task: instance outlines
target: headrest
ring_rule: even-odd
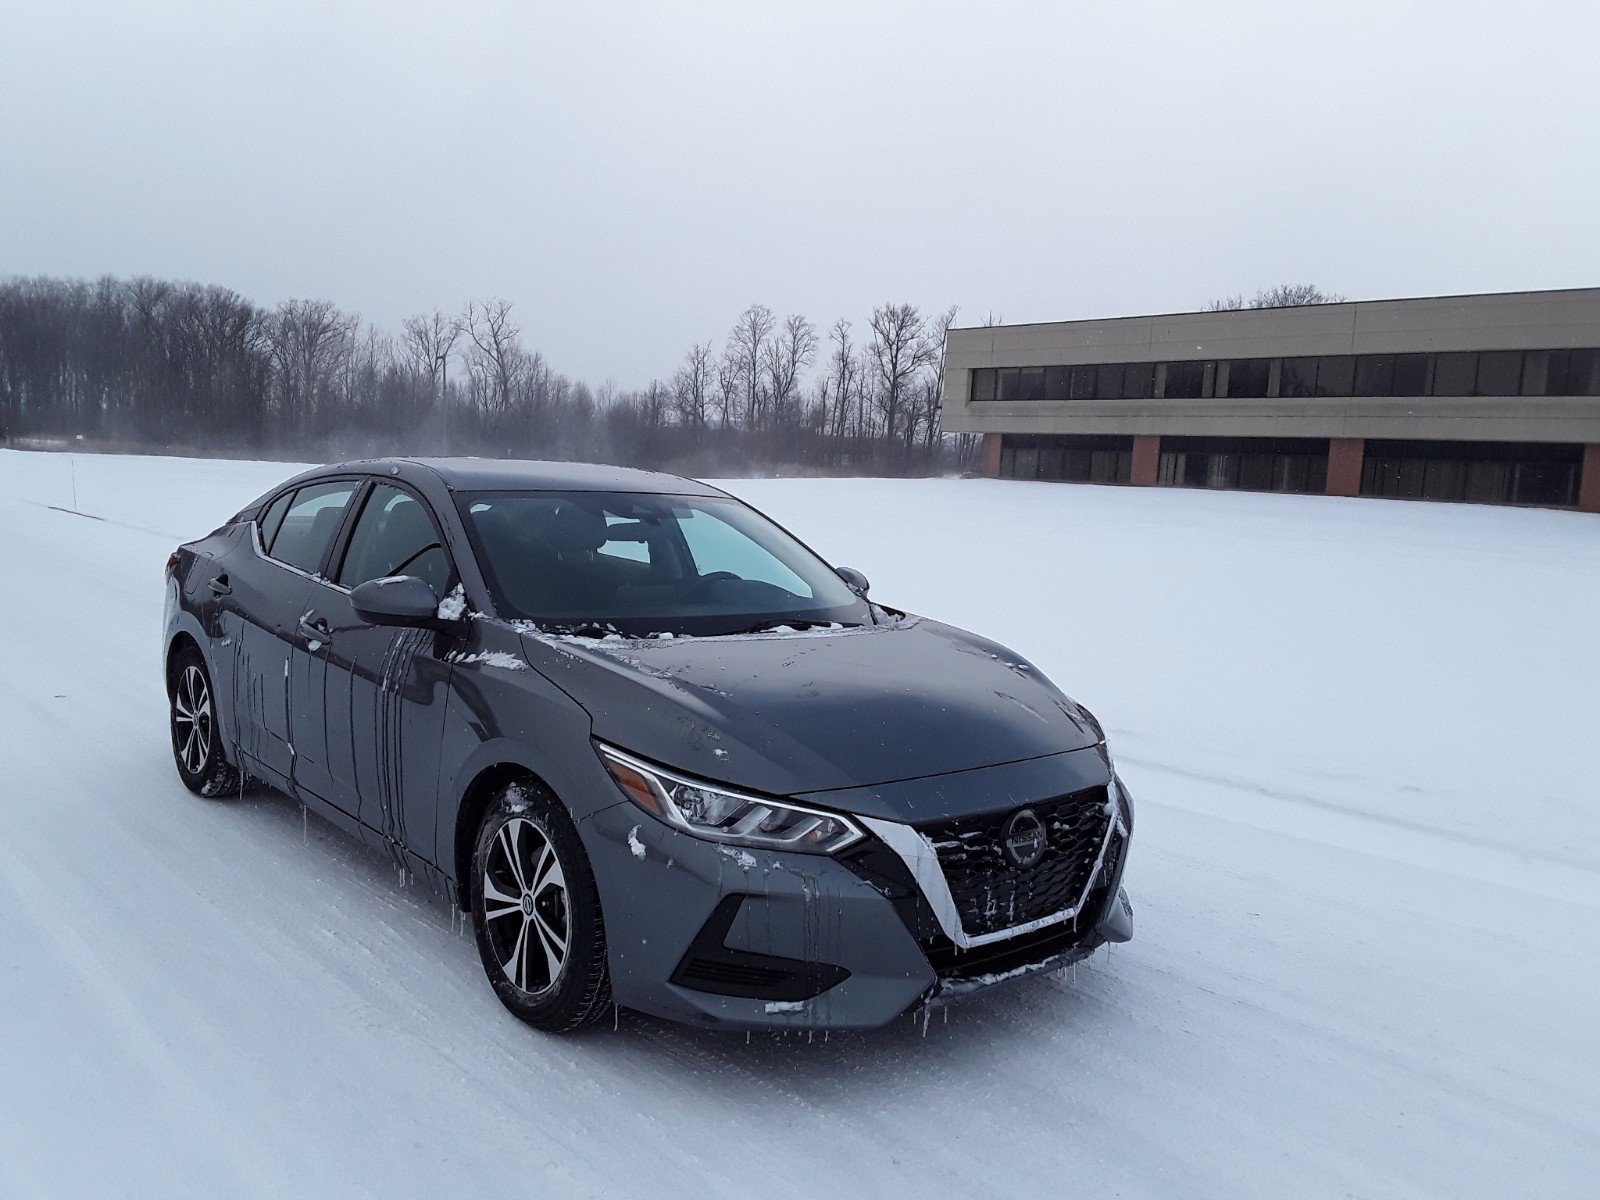
[[[474,526],[484,543],[497,549],[503,546],[510,539],[512,531],[507,515],[497,507],[471,513]]]
[[[555,512],[545,534],[554,548],[561,554],[590,552],[599,548],[608,540],[606,522],[602,515],[573,503],[563,503]]]
[[[342,506],[330,505],[319,510],[313,520],[311,530],[311,545],[325,547],[333,538],[334,533],[343,516],[344,511]]]

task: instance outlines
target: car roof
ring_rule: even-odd
[[[423,469],[437,475],[450,490],[475,491],[503,490],[635,492],[672,495],[719,496],[726,493],[698,481],[666,473],[593,463],[460,457],[414,458],[395,457],[334,464],[319,468],[317,473],[361,472],[406,478]]]

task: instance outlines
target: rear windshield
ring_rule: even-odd
[[[859,624],[869,620],[866,606],[825,563],[771,522],[735,499],[653,495],[647,493],[543,492],[464,493],[457,496],[462,515],[498,606],[505,614],[555,628],[610,626],[625,633],[719,634],[782,622]]]

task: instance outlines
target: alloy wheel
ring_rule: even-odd
[[[495,958],[508,981],[522,992],[537,994],[549,991],[559,980],[567,958],[570,935],[570,913],[564,872],[549,834],[540,822],[522,817],[513,817],[500,828],[484,859],[482,886],[484,928]]]
[[[199,667],[191,664],[185,668],[174,691],[172,701],[175,736],[174,741],[181,764],[190,775],[198,775],[209,758],[214,727],[213,708],[206,679]]]

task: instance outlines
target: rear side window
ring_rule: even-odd
[[[422,503],[409,493],[381,483],[374,488],[366,502],[352,534],[337,583],[349,588],[374,579],[407,574],[424,580],[441,596],[447,591],[451,573],[450,563],[429,515]]]
[[[263,550],[269,553],[275,536],[282,522],[284,515],[293,496],[294,492],[286,492],[273,501],[258,520],[258,529]]]
[[[345,510],[358,486],[355,481],[338,481],[304,487],[295,492],[274,535],[268,554],[275,560],[309,573],[315,573],[320,567],[327,550],[338,530]]]

